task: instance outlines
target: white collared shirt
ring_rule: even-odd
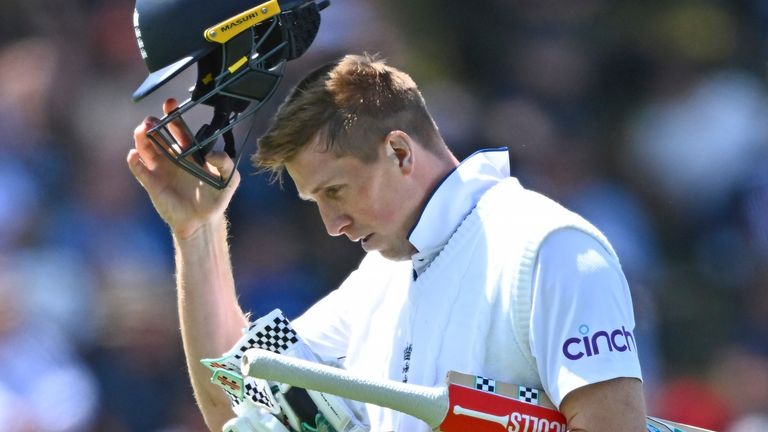
[[[413,267],[417,274],[421,274],[442,249],[463,219],[470,213],[485,192],[503,179],[509,177],[510,173],[508,154],[505,148],[478,151],[463,161],[450,173],[436,189],[410,233],[409,240],[418,252],[412,256]]]

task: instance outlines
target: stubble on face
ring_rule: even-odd
[[[409,260],[416,251],[415,247],[410,243],[406,236],[394,239],[394,237],[389,247],[380,249],[379,252],[383,257],[393,261],[402,261]]]
[[[333,226],[332,219],[341,214],[352,221],[341,233],[329,228],[329,236],[345,234],[352,240],[361,239],[361,247],[367,252],[377,251],[387,259],[399,261],[409,259],[416,250],[408,239],[408,234],[418,215],[418,209],[414,210],[411,201],[413,192],[409,190],[407,184],[387,157],[382,154],[374,163],[366,163],[352,156],[336,157],[313,142],[306,147],[290,162],[286,165],[289,173],[304,199],[315,201],[318,206],[335,209],[321,216],[327,228]],[[341,200],[331,203],[326,201],[321,188],[314,195],[310,191],[318,190],[317,185],[334,185],[338,184],[343,185]],[[366,242],[362,240],[370,236]]]

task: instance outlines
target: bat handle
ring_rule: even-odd
[[[256,348],[245,351],[242,361],[242,374],[307,389],[336,395],[346,398],[389,408],[423,420],[433,429],[437,428],[446,416],[449,406],[447,389],[442,387],[428,387],[389,380],[368,378],[354,375],[345,370],[270,352],[265,350]]]

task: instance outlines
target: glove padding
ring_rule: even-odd
[[[268,410],[262,407],[255,405],[244,411],[243,414],[228,421],[222,428],[222,432],[290,432],[288,428],[283,424],[281,420]]]
[[[225,432],[250,432],[249,425],[255,422],[268,423],[272,421],[264,415],[279,419],[282,429],[251,429],[258,432],[288,430],[281,424],[287,424],[294,432],[362,432],[370,429],[362,404],[332,395],[298,388],[241,375],[241,362],[244,352],[254,347],[310,361],[320,362],[319,358],[299,336],[278,308],[249,326],[242,338],[226,353],[218,359],[202,359],[202,363],[213,372],[212,382],[226,393],[238,418],[231,420],[225,426]]]

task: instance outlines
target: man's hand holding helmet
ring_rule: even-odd
[[[170,227],[175,236],[180,239],[188,238],[204,223],[223,216],[225,210],[240,180],[239,175],[235,169],[233,161],[223,152],[217,151],[209,153],[205,158],[208,170],[223,177],[231,175],[231,179],[223,190],[214,189],[205,184],[198,178],[179,168],[151,142],[146,133],[159,123],[157,118],[149,117],[134,130],[135,148],[129,151],[127,161],[131,172],[147,191],[157,211]],[[187,127],[179,120],[169,124],[170,132],[181,146],[188,146],[192,137]],[[178,106],[177,102],[170,98],[163,106],[163,110],[166,115]]]

